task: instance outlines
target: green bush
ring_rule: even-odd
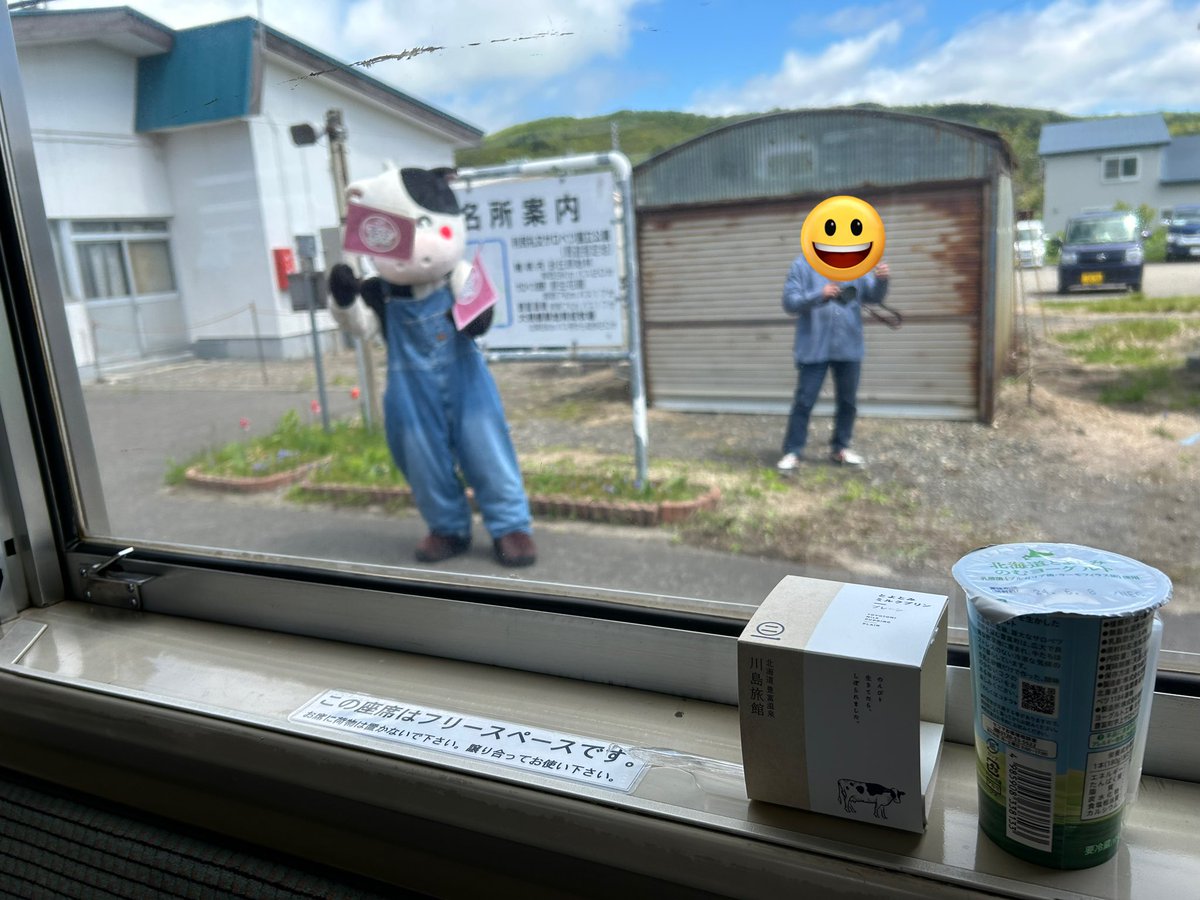
[[[1149,263],[1154,262],[1163,262],[1166,258],[1166,240],[1167,230],[1163,227],[1159,227],[1154,229],[1150,237],[1144,242],[1145,262]]]
[[[1060,257],[1061,249],[1061,245],[1064,238],[1064,232],[1060,231],[1046,237],[1045,265],[1057,265]]]

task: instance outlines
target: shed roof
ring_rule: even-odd
[[[1160,181],[1164,183],[1195,182],[1200,180],[1200,134],[1174,137],[1164,151]]]
[[[657,207],[844,192],[862,189],[992,178],[999,171],[1009,171],[1015,166],[1010,148],[997,132],[925,116],[858,108],[828,108],[768,114],[724,126],[672,147],[634,167],[635,203],[640,207]]]
[[[1043,125],[1038,148],[1039,155],[1046,156],[1098,150],[1167,144],[1171,139],[1166,124],[1161,114],[1155,113],[1135,116],[1099,118],[1081,121]]]

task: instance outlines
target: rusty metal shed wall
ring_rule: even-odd
[[[774,114],[719,129],[660,154],[634,168],[648,391],[653,405],[673,409],[787,412],[796,381],[790,350],[795,322],[779,306],[783,283],[799,247],[799,230],[809,210],[823,197],[850,192],[875,205],[887,226],[887,259],[893,271],[889,302],[904,312],[904,328],[894,332],[866,318],[867,359],[859,392],[859,408],[866,414],[991,420],[997,379],[1010,351],[1013,319],[1011,245],[1011,153],[999,134],[930,118],[865,110],[821,110]],[[829,411],[827,386],[819,411]]]
[[[998,171],[1012,169],[1011,152],[996,133],[927,117],[879,111],[851,109],[822,109],[772,114],[716,129],[646,160],[634,169],[635,206],[642,208],[682,206],[818,194],[827,195],[881,187],[992,179]]]
[[[780,307],[784,278],[799,250],[798,231],[814,200],[650,211],[639,218],[643,313],[649,388],[654,405],[662,408],[742,410],[787,412],[797,376],[791,358],[794,322]],[[905,313],[904,327],[895,332],[868,318],[863,321],[868,356],[859,393],[859,407],[886,415],[925,409],[932,418],[975,418],[979,384],[980,300],[983,277],[979,241],[984,229],[981,184],[967,184],[861,194],[887,222],[887,254],[893,274],[888,303]]]

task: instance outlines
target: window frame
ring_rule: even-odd
[[[1140,180],[1142,170],[1140,153],[1123,153],[1121,154],[1106,154],[1101,156],[1101,182],[1109,184],[1132,182]],[[1115,161],[1117,165],[1117,176],[1110,177],[1105,173],[1110,161]],[[1135,170],[1132,175],[1124,174],[1125,163],[1131,160],[1134,162]]]
[[[709,603],[664,597],[639,597],[641,605],[621,603],[608,591],[566,593],[550,584],[523,584],[515,591],[510,580],[407,574],[370,566],[316,568],[300,558],[259,561],[180,548],[143,546],[120,563],[127,571],[153,576],[141,589],[141,610],[472,661],[736,705],[734,657],[737,637],[753,605]],[[19,562],[34,606],[85,598],[84,573],[123,548],[84,534],[84,514],[93,533],[108,534],[99,470],[88,427],[82,387],[75,365],[35,162],[10,22],[7,15],[0,29],[0,80],[15,87],[0,97],[0,148],[4,169],[0,184],[0,256],[7,315],[0,320],[0,421],[9,440],[0,444],[0,486],[17,522]],[[952,696],[954,724],[947,732],[969,741],[970,703],[960,670]],[[1200,678],[1168,673],[1159,676],[1158,691],[1200,697]],[[1162,733],[1173,735],[1161,751],[1170,755],[1200,734],[1200,724],[1169,722]],[[968,660],[965,647],[952,648],[948,662],[956,669]],[[1200,760],[1186,775],[1200,782]]]

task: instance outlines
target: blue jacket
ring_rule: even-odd
[[[854,286],[857,297],[844,303],[823,298],[823,289],[830,281],[815,271],[802,254],[793,262],[783,290],[782,305],[787,314],[797,316],[793,353],[796,365],[830,361],[862,361],[865,351],[861,315],[861,303],[882,303],[887,294],[888,282],[870,273],[852,281],[840,283],[842,288]]]

